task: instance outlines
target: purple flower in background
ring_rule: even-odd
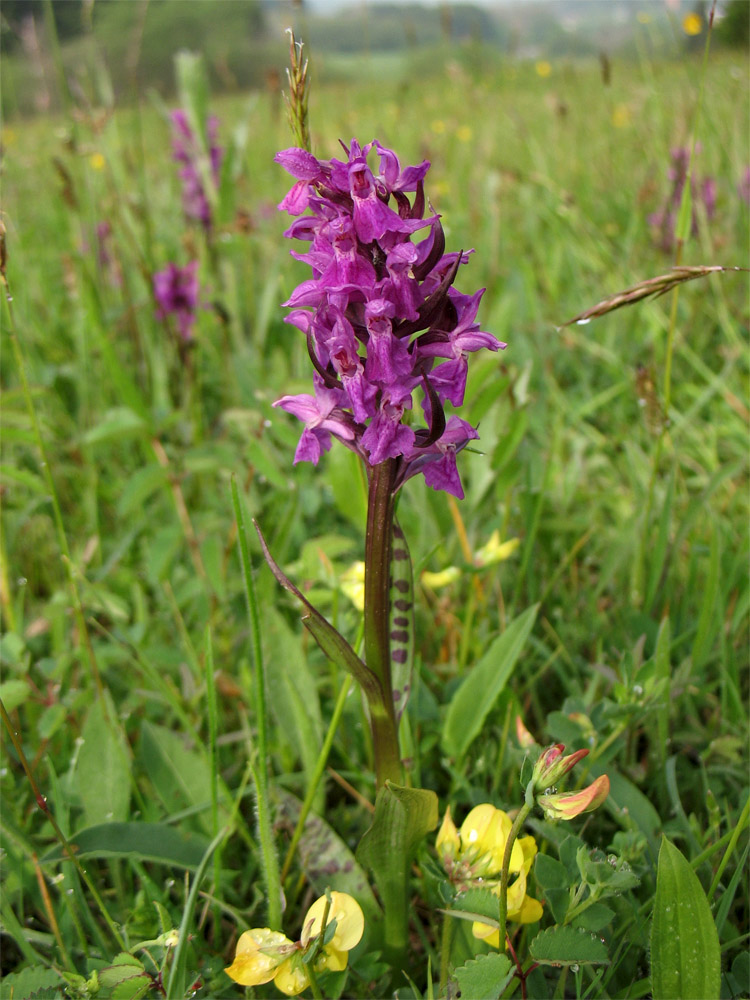
[[[286,396],[274,403],[306,424],[294,459],[317,462],[334,437],[359,454],[370,467],[390,459],[396,462],[395,488],[420,472],[431,487],[463,498],[455,455],[478,435],[470,423],[444,413],[445,401],[459,407],[464,401],[468,354],[483,348],[495,351],[506,346],[477,325],[476,316],[483,290],[468,296],[453,287],[460,266],[468,262],[469,252],[447,254],[439,215],[426,216],[423,184],[430,162],[402,169],[396,154],[375,141],[362,148],[354,138],[343,159],[320,160],[298,147],[278,153],[275,158],[296,180],[278,208],[297,218],[284,235],[311,243],[309,252],[292,254],[311,268],[312,277],[302,282],[284,304],[294,308],[286,319],[305,335],[314,373],[315,395]]]
[[[192,341],[192,329],[195,322],[199,293],[199,284],[197,276],[198,261],[196,260],[181,268],[171,262],[165,269],[154,274],[153,279],[154,295],[158,305],[157,318],[165,320],[170,316],[175,316],[181,340],[186,343]]]
[[[686,147],[676,147],[671,152],[671,166],[668,172],[668,178],[671,184],[671,189],[661,210],[650,215],[648,221],[654,230],[659,245],[667,254],[675,248],[675,227],[677,222],[682,195],[690,163],[690,150]],[[691,227],[692,236],[698,233],[698,217],[695,210],[696,201],[702,202],[707,218],[714,217],[716,206],[716,180],[708,176],[699,181],[694,174],[691,178],[691,193],[693,204]],[[700,152],[700,147],[696,144],[695,153]]]
[[[172,141],[173,159],[182,165],[179,172],[182,183],[182,193],[183,209],[187,218],[199,221],[206,231],[211,228],[212,220],[211,204],[206,192],[203,177],[199,166],[200,146],[189,124],[187,116],[183,110],[177,109],[171,113],[173,132]],[[208,153],[210,174],[215,186],[218,186],[220,171],[224,153],[222,148],[218,145],[218,120],[214,115],[207,118],[206,131],[209,146]]]

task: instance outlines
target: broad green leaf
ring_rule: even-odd
[[[106,701],[99,699],[92,705],[82,731],[82,743],[79,754],[73,784],[83,806],[85,826],[125,820],[129,813],[131,769],[129,752],[117,722],[117,714],[107,694]]]
[[[317,689],[304,652],[300,633],[293,633],[282,617],[272,607],[264,608],[263,632],[265,672],[269,702],[282,739],[290,741],[303,766],[306,775],[309,779],[314,772],[323,738],[323,728]],[[319,799],[315,802],[315,808],[322,809],[323,787],[321,783]]]
[[[454,970],[454,974],[461,992],[461,996],[475,1000],[496,1000],[505,989],[514,974],[515,970],[507,955],[498,953],[490,953],[479,957]]]
[[[87,445],[99,444],[104,442],[123,439],[143,433],[148,429],[144,420],[133,410],[128,407],[118,407],[109,410],[105,413],[101,421],[84,434],[82,438],[83,443]]]
[[[719,939],[708,902],[701,884],[687,861],[677,847],[664,836],[659,854],[650,947],[652,989],[654,1000],[680,1000],[693,997],[711,1000],[719,997],[721,968]]]
[[[175,827],[164,824],[133,822],[113,822],[86,828],[70,838],[70,843],[79,858],[92,857],[131,857],[144,861],[151,861],[194,870],[199,865],[207,847],[208,840],[195,834],[182,832]],[[53,863],[66,860],[67,855],[61,846],[56,846],[41,859],[45,863]]]
[[[658,812],[648,798],[628,779],[621,774],[610,764],[603,766],[597,763],[589,770],[592,779],[603,773],[607,774],[610,780],[610,793],[604,805],[626,831],[635,827],[645,835],[654,861],[658,852],[658,836],[661,830],[662,822]]]
[[[317,893],[322,894],[327,886],[338,891],[345,892],[357,899],[364,912],[367,921],[378,919],[381,915],[380,907],[369,884],[365,873],[346,844],[321,816],[310,813],[307,817],[297,849],[301,868]],[[298,820],[301,803],[296,797],[280,789],[281,800],[279,806],[278,821],[293,827]]]
[[[534,605],[515,618],[492,644],[479,663],[473,666],[463,682],[454,695],[448,709],[443,731],[442,744],[447,753],[455,758],[461,758],[480,731],[486,718],[509,679],[535,621],[538,605]]]
[[[206,756],[189,748],[182,736],[163,727],[144,721],[139,752],[140,760],[169,816],[193,805],[199,814],[198,819],[205,832],[210,832],[211,826],[209,811],[211,799],[211,771]],[[226,790],[220,787],[220,794]]]
[[[579,928],[554,926],[541,932],[531,941],[529,952],[533,960],[541,964],[556,965],[591,964],[609,964],[609,959],[606,947],[597,936]]]

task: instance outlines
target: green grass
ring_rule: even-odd
[[[480,427],[479,449],[460,458],[467,499],[458,507],[473,551],[495,530],[521,542],[513,557],[474,576],[465,562],[446,498],[411,480],[398,507],[416,572],[463,566],[461,579],[435,592],[417,584],[417,690],[407,714],[412,778],[460,815],[481,801],[516,810],[522,798],[512,720],[518,711],[538,741],[592,746],[591,775],[605,769],[614,780],[610,806],[570,825],[589,847],[622,854],[625,834],[641,884],[611,902],[617,917],[606,933],[612,965],[576,976],[536,971],[535,995],[642,996],[648,991],[648,924],[661,831],[693,862],[718,926],[724,971],[740,978],[748,902],[741,873],[748,832],[729,842],[747,798],[748,588],[747,276],[729,273],[682,287],[677,302],[668,433],[658,454],[670,296],[561,330],[561,323],[606,295],[670,268],[646,222],[668,193],[669,148],[689,141],[700,64],[617,64],[606,88],[594,63],[559,64],[542,80],[531,65],[504,63],[481,75],[455,62],[434,77],[312,86],[311,120],[315,153],[335,157],[338,139],[377,137],[408,163],[431,159],[426,191],[443,219],[449,249],[476,249],[460,280],[462,291],[487,286],[479,319],[510,346],[501,356],[472,358],[464,417]],[[239,932],[267,921],[251,774],[260,745],[252,647],[230,487],[234,476],[246,519],[257,518],[281,567],[353,642],[361,622],[338,581],[363,551],[365,496],[353,456],[335,447],[316,468],[291,465],[299,430],[271,401],[309,387],[307,349],[278,306],[306,275],[281,236],[286,221],[274,210],[289,180],[271,158],[290,143],[283,114],[266,94],[213,100],[224,143],[237,142],[236,174],[212,247],[184,223],[166,123],[152,104],[102,117],[38,118],[6,128],[4,203],[13,316],[48,465],[43,463],[11,346],[11,316],[3,305],[2,526],[3,697],[37,783],[66,838],[98,824],[139,820],[189,836],[190,871],[205,875],[190,897],[175,846],[141,831],[134,857],[86,857],[85,866],[127,948],[181,925],[191,931],[164,973],[179,997],[200,977],[200,997],[236,996],[224,972]],[[3,974],[40,964],[84,974],[111,961],[121,947],[70,860],[44,860],[58,845],[9,741],[2,776]],[[248,532],[267,681],[268,759],[277,851],[283,859],[344,679],[302,632],[298,610],[265,569],[253,532]],[[749,219],[735,189],[748,163],[748,95],[742,60],[724,54],[709,62],[695,173],[717,178],[717,212],[683,250],[685,264],[746,265]],[[532,636],[475,742],[457,760],[446,755],[440,738],[452,693],[511,619],[540,601]],[[199,257],[203,302],[189,369],[154,313],[149,276],[172,259],[182,262]],[[362,795],[373,800],[372,751],[359,697],[347,698],[328,764]],[[369,813],[328,774],[313,801],[334,858],[353,847],[369,823]],[[427,959],[440,968],[437,902],[425,887],[431,862],[425,847],[414,919],[415,983],[425,990]],[[286,883],[285,929],[293,936],[322,875],[304,838]],[[108,219],[121,280],[96,262],[95,226]],[[554,855],[565,830],[534,821],[539,848]],[[66,566],[48,472],[70,557]],[[355,977],[347,988],[373,996]],[[361,977],[379,981],[361,958]]]

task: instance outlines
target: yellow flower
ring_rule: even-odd
[[[364,586],[365,564],[361,561],[357,561],[350,566],[340,577],[340,585],[341,589],[359,611],[364,610]]]
[[[520,538],[513,538],[501,543],[499,531],[495,529],[485,545],[475,551],[474,556],[474,564],[480,568],[503,561],[509,558],[520,545]]]
[[[364,926],[364,915],[359,905],[354,898],[345,893],[333,891],[330,894],[331,900],[326,927],[335,920],[336,926],[333,937],[321,950],[320,967],[316,962],[316,968],[339,971],[346,967],[348,959],[347,952],[356,946],[362,937]],[[327,903],[326,895],[318,899],[309,909],[304,920],[301,942],[303,949],[307,947],[312,939],[323,933],[322,921]]]
[[[281,933],[267,928],[257,928],[244,932],[239,939],[234,961],[231,966],[225,968],[225,972],[238,984],[248,986],[264,984],[275,978],[279,966],[285,962],[286,957],[296,946]]]
[[[540,60],[535,63],[536,74],[542,78],[546,78],[550,76],[552,72],[552,65],[546,60]]]
[[[701,16],[696,13],[690,13],[685,16],[682,22],[683,31],[689,36],[697,36],[702,32],[703,22]]]
[[[465,143],[469,142],[471,140],[473,133],[471,127],[467,125],[463,125],[458,128],[456,132],[456,136],[460,142]]]
[[[99,152],[95,152],[89,156],[89,165],[95,170],[99,171],[104,169],[106,162],[104,156]]]
[[[507,920],[523,924],[536,922],[541,919],[543,910],[540,902],[526,894],[527,880],[537,849],[535,839],[531,836],[520,838],[514,846],[520,847],[523,859],[517,878],[509,885],[507,897]],[[472,934],[479,939],[485,940],[491,947],[500,948],[499,929],[479,922],[474,922],[472,926]],[[499,888],[493,891],[499,892]]]
[[[281,933],[266,928],[254,929],[243,933],[239,939],[234,962],[224,970],[235,982],[245,986],[260,985],[272,981],[280,991],[289,996],[298,996],[310,984],[302,953],[316,947],[319,938],[324,932],[323,917],[328,902],[325,895],[315,901],[305,915],[300,942],[292,942]],[[348,894],[334,891],[330,894],[330,903],[325,928],[336,922],[334,933],[330,941],[322,945],[315,959],[315,971],[342,971],[348,963],[348,953],[361,939],[364,928],[364,916],[358,903]]]
[[[441,858],[444,862],[448,859],[454,860],[458,855],[460,847],[460,840],[458,831],[452,819],[450,811],[450,807],[448,807],[442,824],[436,840],[436,848]]]
[[[438,134],[443,134],[446,130],[446,124],[442,119],[438,119],[433,121],[431,125],[432,131]]]
[[[619,104],[613,109],[612,116],[612,123],[614,127],[619,128],[627,127],[631,122],[631,113],[627,104]]]
[[[425,570],[422,574],[421,581],[424,585],[434,590],[454,582],[461,577],[461,571],[458,567],[450,566],[441,571],[433,572]]]
[[[471,810],[461,827],[460,833],[463,857],[475,857],[473,868],[476,874],[484,877],[498,874],[501,870],[506,843],[512,826],[510,818],[506,813],[487,803],[478,806]],[[518,871],[524,858],[518,841],[513,846],[511,856],[510,871]]]
[[[646,12],[638,12],[637,19],[640,24],[647,24],[651,22],[651,16]]]

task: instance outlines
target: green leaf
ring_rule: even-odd
[[[708,902],[700,882],[687,861],[677,847],[664,836],[659,854],[651,936],[651,980],[654,1000],[677,1000],[688,997],[698,997],[709,1000],[719,997],[721,968],[719,939]]]
[[[16,709],[26,701],[30,695],[31,691],[29,685],[26,681],[18,679],[12,679],[0,684],[0,697],[6,709],[9,713]]]
[[[449,911],[453,915],[459,916],[463,919],[480,920],[486,920],[493,925],[499,926],[499,897],[489,889],[469,889],[468,891],[459,893],[451,900]]]
[[[104,699],[99,699],[92,705],[82,731],[82,741],[73,783],[84,809],[84,822],[88,826],[125,820],[129,814],[130,792],[130,758],[124,739],[117,723],[117,714],[108,694]]]
[[[123,952],[116,956],[111,965],[103,968],[98,971],[100,990],[100,995],[111,997],[111,1000],[137,1000],[145,994],[152,984],[150,977],[146,974],[143,964],[131,954]]]
[[[32,997],[64,997],[63,982],[59,973],[42,966],[31,966],[17,973],[12,973],[2,977],[2,996],[7,997],[12,997],[16,1000],[28,1000]]]
[[[381,915],[380,907],[369,884],[365,873],[346,844],[321,816],[310,813],[306,819],[297,849],[301,868],[313,887],[319,895],[325,891],[326,887],[349,894],[356,899],[362,908],[367,921],[378,919]],[[278,820],[285,825],[294,826],[298,820],[301,804],[295,796],[279,788],[281,799],[278,812]]]
[[[597,932],[601,930],[609,924],[615,915],[614,911],[600,901],[592,904],[578,916],[571,921],[571,925],[577,928],[579,927],[592,932]]]
[[[545,899],[550,908],[554,920],[558,923],[562,923],[568,910],[570,899],[570,893],[569,889],[570,881],[565,865],[550,856],[543,854],[537,854],[534,864],[534,873],[538,884],[544,893]]]
[[[143,722],[139,757],[152,783],[168,814],[176,813],[187,807],[196,807],[196,811],[203,812],[198,818],[206,833],[211,831],[211,823],[208,811],[210,806],[212,777],[210,767],[204,755],[187,747],[183,737],[163,727]],[[222,785],[220,792],[226,792]]]
[[[369,700],[379,703],[383,700],[378,678],[364,663],[344,638],[307,599],[291,581],[283,573],[272,557],[257,522],[253,521],[258,534],[263,554],[270,569],[279,583],[302,603],[308,612],[302,620],[324,653],[331,661],[349,672],[358,682]]]
[[[127,479],[117,502],[116,508],[118,515],[122,518],[127,518],[135,512],[139,512],[148,497],[167,483],[167,471],[155,462],[146,465],[136,471]]]
[[[207,846],[207,840],[197,835],[183,832],[166,824],[133,822],[113,822],[86,828],[69,839],[79,858],[92,857],[133,857],[140,860],[156,862],[193,870],[199,865]],[[59,844],[43,856],[42,863],[53,863],[65,860],[68,856]]]
[[[147,428],[145,421],[133,410],[128,407],[117,407],[107,411],[101,421],[83,435],[82,442],[87,445],[91,445],[128,438],[145,432]]]
[[[478,1000],[496,1000],[506,988],[515,971],[510,960],[505,954],[492,953],[480,956],[455,969],[454,974],[461,992],[461,996]]]
[[[455,758],[461,758],[482,728],[484,721],[509,679],[534,623],[539,605],[533,605],[511,622],[501,636],[494,641],[485,655],[470,671],[454,695],[448,709],[443,731],[442,744],[447,753]]]
[[[264,661],[267,665],[265,672],[269,703],[283,739],[289,739],[303,765],[307,780],[313,775],[324,734],[317,689],[302,644],[302,634],[291,630],[280,614],[272,606],[263,610]],[[315,807],[322,810],[324,786],[321,782]]]
[[[406,882],[412,856],[417,846],[426,834],[434,829],[438,822],[438,799],[434,792],[423,789],[402,787],[387,781],[377,794],[375,813],[373,822],[362,838],[356,852],[356,857],[361,865],[371,868],[387,912],[390,905],[397,907]]]
[[[609,964],[609,959],[606,947],[597,936],[579,928],[555,926],[541,932],[531,942],[529,952],[534,961],[545,965]]]

